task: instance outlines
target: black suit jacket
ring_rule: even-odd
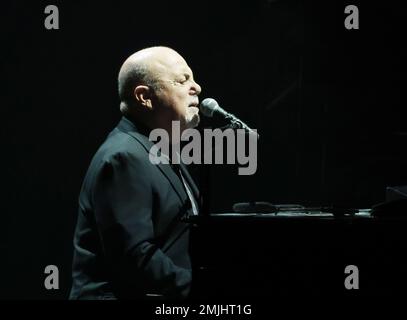
[[[189,292],[191,281],[191,266],[189,254],[189,225],[181,219],[192,213],[191,204],[181,180],[169,164],[152,164],[149,159],[149,151],[153,143],[148,140],[147,134],[131,121],[123,117],[117,127],[112,131],[96,153],[92,160],[83,183],[79,198],[79,213],[74,237],[73,282],[70,298],[75,299],[143,298],[149,295],[159,295],[165,298],[186,298]],[[197,199],[199,199],[198,191],[185,167],[181,165],[182,172]]]

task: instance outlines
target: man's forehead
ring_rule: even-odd
[[[174,73],[183,73],[192,74],[192,70],[191,69],[183,58],[181,57],[180,59],[176,59],[172,60],[173,59],[167,60],[157,60],[155,64],[159,70],[163,72]]]

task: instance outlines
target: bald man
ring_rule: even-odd
[[[167,130],[171,137],[172,121],[179,121],[181,131],[199,125],[198,96],[202,89],[194,80],[192,71],[184,59],[175,51],[166,47],[153,47],[138,51],[124,62],[119,72],[118,85],[122,118],[117,127],[110,133],[93,158],[87,172],[80,192],[78,219],[74,237],[73,282],[70,299],[183,299],[188,296],[191,284],[191,266],[189,254],[189,225],[182,219],[197,212],[199,195],[196,186],[182,163],[177,169],[168,164],[152,164],[149,159],[149,151],[153,144],[148,138],[150,131],[159,128]]]

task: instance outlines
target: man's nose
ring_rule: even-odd
[[[201,92],[201,86],[197,83],[194,81],[192,83],[192,91],[194,91],[194,94],[199,95]]]

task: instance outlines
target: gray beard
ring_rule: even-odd
[[[200,117],[198,113],[195,114],[189,115],[188,115],[186,119],[186,128],[193,128],[197,127],[200,121]]]

